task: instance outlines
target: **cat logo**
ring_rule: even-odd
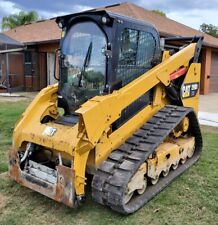
[[[199,83],[190,83],[186,84],[183,84],[182,88],[181,89],[182,93],[181,94],[183,99],[186,98],[194,97],[196,95],[199,88]]]
[[[52,127],[47,126],[44,130],[43,133],[43,135],[51,137],[56,133],[57,129]]]

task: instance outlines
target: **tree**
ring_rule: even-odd
[[[204,24],[200,25],[200,31],[201,31],[217,38],[218,38],[218,26],[215,26],[211,24],[202,23]]]
[[[12,29],[18,26],[24,25],[38,20],[39,18],[38,13],[34,11],[27,12],[21,11],[17,14],[13,14],[8,16],[3,17],[2,20],[2,30],[7,30]]]
[[[159,10],[150,10],[153,12],[160,15],[160,16],[167,17],[166,15],[163,11]]]

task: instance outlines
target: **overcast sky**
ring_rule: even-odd
[[[129,2],[132,2],[147,9],[158,9],[164,11],[167,15],[167,17],[187,25],[196,29],[198,29],[203,22],[212,24],[218,26],[218,0],[151,0],[135,0],[133,1],[129,0]],[[127,1],[119,0],[56,0],[0,0],[0,21],[3,16],[9,15],[13,13],[17,13],[21,10],[28,11],[34,10],[38,12],[41,17],[46,18],[56,17],[55,16],[77,12],[93,8]]]

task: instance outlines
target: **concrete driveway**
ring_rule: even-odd
[[[32,101],[37,94],[39,92],[18,92],[14,93],[0,93],[0,102],[4,102],[6,101],[11,102],[15,102],[19,101],[26,100]]]
[[[210,93],[212,94],[205,95],[201,95],[200,97],[199,112],[199,116],[198,114],[200,124],[205,125],[213,126],[218,127],[218,93]]]

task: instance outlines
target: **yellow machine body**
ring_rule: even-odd
[[[170,85],[170,75],[181,67],[186,66],[195,53],[196,44],[192,43],[177,53],[172,56],[167,55],[167,51],[164,55],[163,61],[152,69],[119,90],[105,96],[97,96],[89,100],[80,107],[76,112],[79,116],[79,122],[74,126],[67,126],[53,122],[41,123],[42,119],[46,116],[50,116],[55,120],[60,116],[57,104],[58,90],[58,85],[49,86],[41,91],[22,115],[15,127],[13,137],[13,148],[10,153],[10,175],[16,181],[49,197],[73,207],[75,203],[72,197],[77,196],[84,195],[85,191],[86,179],[85,173],[88,172],[92,173],[110,154],[153,116],[168,103],[165,90],[165,86]],[[17,157],[17,153],[26,148],[26,144],[30,142],[36,144],[52,151],[56,155],[61,154],[62,157],[71,161],[71,168],[61,165],[57,167],[58,175],[58,180],[57,184],[48,186],[41,186],[39,182],[32,182],[22,174]],[[110,125],[120,117],[121,111],[153,87],[155,87],[154,101],[134,116],[123,125],[113,132]],[[199,83],[201,66],[199,63],[192,63],[189,67],[186,77],[183,84],[190,83]],[[193,107],[195,112],[198,113],[198,107],[199,89],[197,93],[193,98],[183,98],[183,105],[189,107]],[[168,149],[178,148],[179,145],[171,144],[166,144]],[[158,160],[161,160],[162,149],[166,147],[162,145],[160,152],[157,154]],[[151,168],[157,158],[149,161]]]

